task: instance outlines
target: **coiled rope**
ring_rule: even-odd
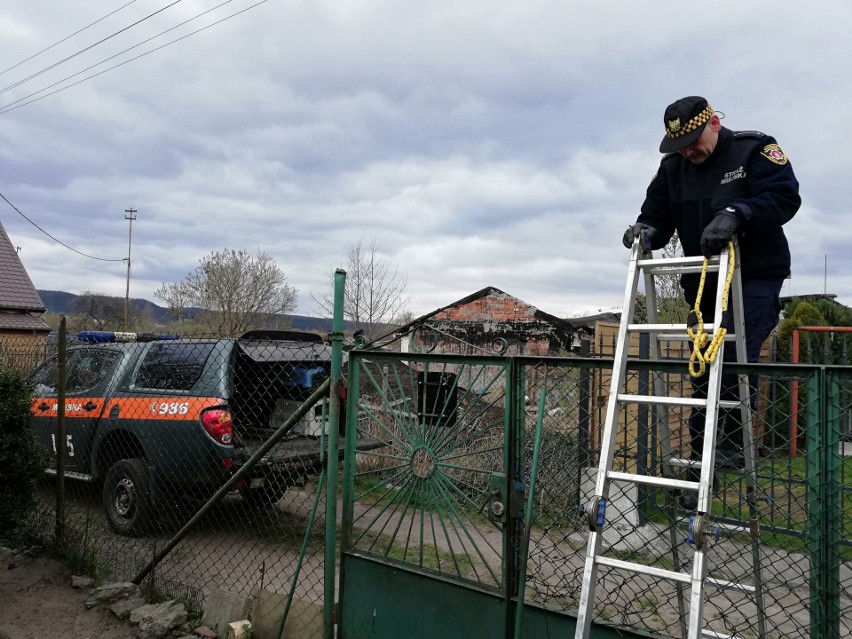
[[[722,319],[720,325],[716,327],[712,341],[709,340],[709,335],[704,329],[704,324],[700,307],[708,266],[708,259],[704,259],[698,290],[694,307],[687,320],[687,332],[693,344],[693,348],[689,363],[689,372],[692,377],[702,377],[706,371],[706,364],[712,363],[715,359],[727,334],[727,330],[724,326],[728,311],[728,302],[731,284],[736,260],[733,243],[728,242],[728,270],[721,300]],[[706,345],[706,350],[702,351]]]

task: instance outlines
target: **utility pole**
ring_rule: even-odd
[[[132,208],[125,209],[125,219],[129,221],[128,255],[126,259],[127,263],[127,269],[126,290],[124,316],[124,329],[126,332],[128,327],[129,307],[129,291],[131,267],[131,257],[132,229],[132,222],[136,219],[135,215],[137,210],[131,207]]]

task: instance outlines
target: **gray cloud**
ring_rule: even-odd
[[[733,128],[760,128],[776,136],[797,169],[805,204],[787,229],[794,255],[794,275],[784,292],[822,292],[825,255],[829,255],[828,289],[852,304],[847,231],[843,224],[851,160],[836,137],[852,93],[845,44],[852,17],[846,2],[828,2],[808,7],[768,2],[713,4],[713,10],[670,2],[624,2],[571,6],[555,1],[439,3],[340,1],[270,2],[186,40],[29,106],[0,114],[0,191],[45,229],[82,252],[110,258],[124,258],[128,246],[124,208],[139,210],[133,229],[133,295],[151,299],[160,282],[181,280],[208,252],[226,247],[269,251],[300,291],[300,311],[311,312],[310,293],[322,291],[350,242],[372,236],[407,275],[413,309],[423,313],[491,284],[551,312],[568,315],[620,305],[627,256],[618,239],[634,218],[657,165],[663,106],[680,95],[705,94]],[[124,293],[125,264],[88,261],[45,238],[7,207],[0,216],[38,288]],[[0,11],[0,60],[18,61],[104,14],[84,3],[60,6],[38,0]],[[0,95],[1,106],[214,5],[188,0],[89,55]],[[163,5],[145,0],[88,33],[0,77],[0,89]],[[216,13],[220,17],[251,4],[241,0]]]

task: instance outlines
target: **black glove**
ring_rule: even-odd
[[[656,229],[643,223],[636,223],[628,227],[623,236],[622,241],[624,246],[629,249],[631,248],[637,236],[641,234],[643,230],[647,231],[645,249],[649,250],[653,244],[657,233]]]
[[[700,242],[702,254],[707,258],[719,254],[722,249],[732,240],[741,223],[738,215],[735,209],[729,207],[723,210],[718,211],[713,219],[703,232]]]

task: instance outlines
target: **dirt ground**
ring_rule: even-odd
[[[71,584],[71,573],[69,569],[57,561],[44,557],[38,557],[30,560],[21,566],[9,570],[7,558],[0,562],[0,639],[135,639],[137,630],[125,621],[119,621],[109,610],[97,609],[86,610],[87,591],[74,589]]]

